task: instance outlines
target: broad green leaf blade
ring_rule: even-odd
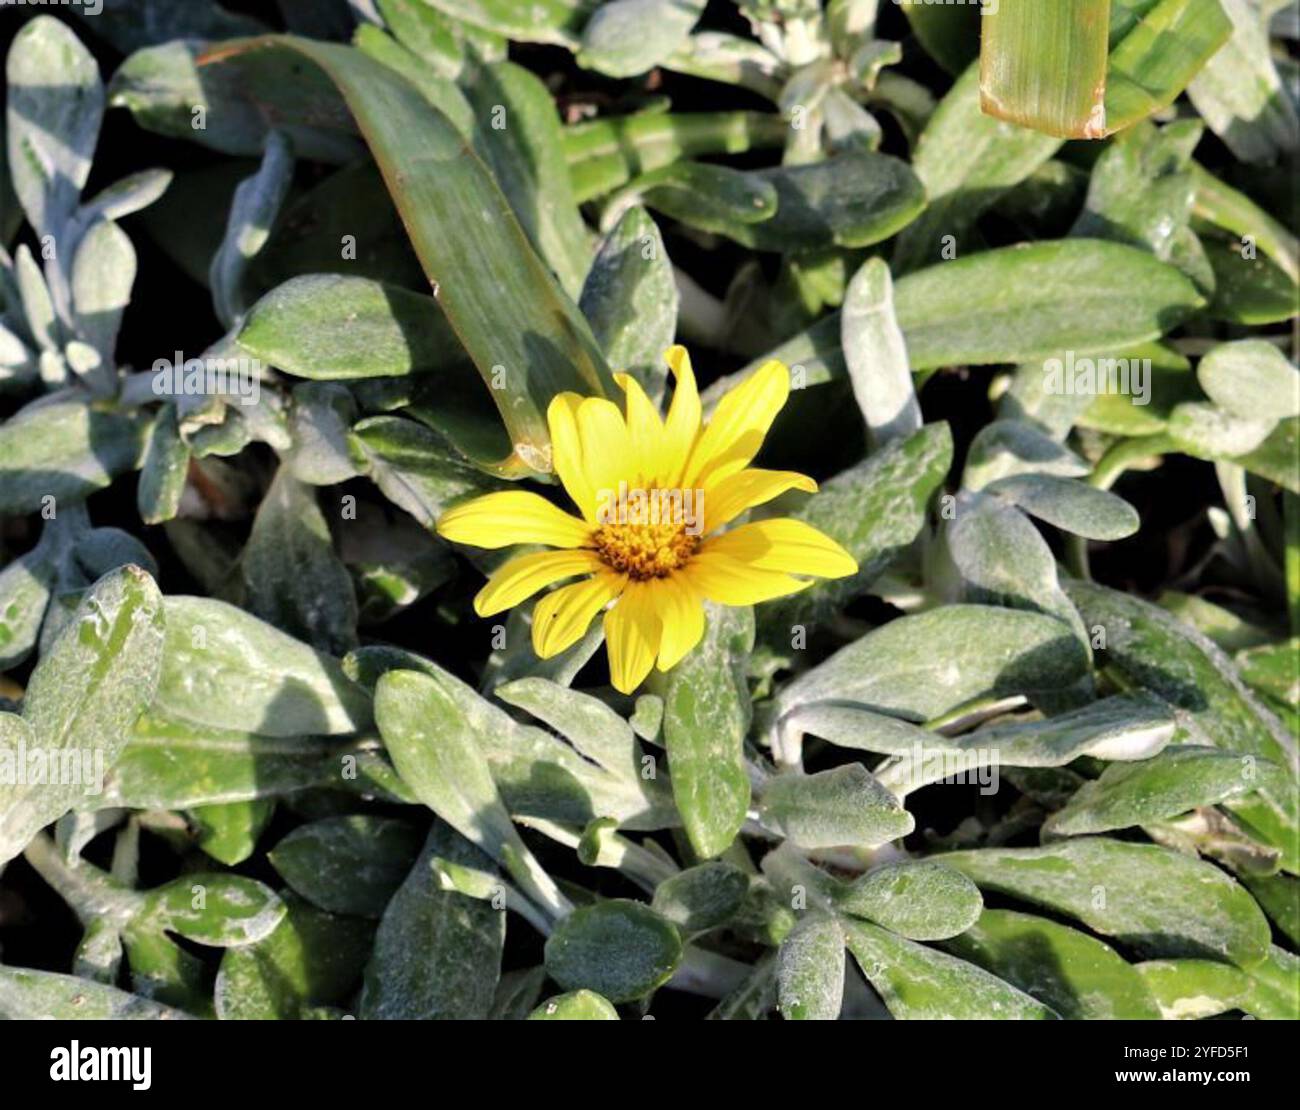
[[[318,652],[247,613],[216,599],[178,596],[166,598],[167,636],[155,709],[161,713],[198,724],[274,736],[333,735],[358,731],[371,724],[370,698],[344,675],[336,660]]]
[[[111,484],[114,478],[136,467],[142,447],[145,424],[125,415],[92,409],[80,401],[61,401],[22,411],[0,424],[0,514],[25,514],[49,505],[70,505]]]
[[[432,677],[413,671],[391,671],[380,678],[375,690],[375,718],[398,773],[419,798],[458,832],[507,869],[529,897],[554,916],[564,913],[569,904],[519,837],[500,798],[487,761],[478,745],[473,725]]]
[[[1028,513],[1073,534],[1100,541],[1112,541],[1122,539],[1136,532],[1141,524],[1137,512],[1118,496],[1074,480],[1046,474],[1021,474],[999,479],[984,487],[986,492],[1009,500]]]
[[[267,293],[250,309],[237,335],[238,344],[253,356],[291,375],[321,380],[383,377],[435,371],[449,372],[466,356],[433,298],[373,280],[334,274],[309,274],[291,279]]]
[[[514,0],[426,0],[432,7],[454,19],[514,41],[557,45],[576,50],[581,29],[599,5],[593,0],[539,0],[535,3],[521,4]]]
[[[1244,419],[1257,419],[1263,416],[1284,419],[1300,416],[1300,371],[1272,344],[1262,339],[1234,341],[1217,346],[1207,353],[1198,365],[1197,377],[1206,394],[1225,412]]]
[[[745,820],[750,800],[750,782],[743,754],[743,742],[749,725],[750,709],[745,670],[754,635],[752,610],[711,606],[704,641],[673,669],[665,697],[664,733],[674,798],[693,850],[701,859],[719,855],[732,843]]]
[[[127,566],[109,573],[91,588],[33,672],[26,689],[21,720],[9,714],[0,715],[0,766],[8,766],[0,787],[0,862],[19,854],[40,829],[73,808],[86,809],[96,807],[107,776],[126,745],[133,725],[155,696],[163,652],[164,624],[162,600],[154,580],[137,566]],[[43,759],[43,773],[39,782],[30,781],[30,767],[38,753]]]
[[[500,975],[506,913],[486,901],[441,888],[431,864],[433,856],[453,859],[468,866],[483,866],[487,858],[444,825],[437,824],[426,847],[386,909],[377,934],[359,1004],[359,1017],[368,1020],[482,1019],[488,1015]]]
[[[614,774],[625,776],[641,774],[640,750],[630,725],[609,706],[594,696],[571,690],[542,678],[524,678],[497,686],[493,693],[502,700],[524,710],[568,739],[578,751]]]
[[[284,466],[276,474],[256,514],[240,565],[250,610],[271,624],[329,654],[341,655],[356,646],[358,611],[351,577],[336,552],[327,522],[317,503],[314,489],[297,481]]]
[[[737,867],[722,861],[710,861],[687,869],[662,881],[653,892],[652,908],[687,934],[703,932],[725,925],[740,909],[749,891],[750,878]]]
[[[617,1011],[611,1003],[601,995],[589,990],[578,990],[548,999],[529,1014],[526,1020],[619,1020]]]
[[[225,948],[253,944],[270,936],[287,913],[284,903],[268,886],[251,879],[230,873],[190,874],[149,892],[141,911],[144,918],[199,944]]]
[[[376,918],[381,917],[387,904],[412,867],[421,849],[420,833],[405,821],[360,814],[320,819],[297,827],[268,852],[266,857],[294,891],[319,908],[333,913]]]
[[[634,77],[662,63],[684,44],[704,10],[706,0],[615,0],[599,5],[585,25],[577,57],[579,64],[612,77]]]
[[[985,113],[1049,135],[1065,138],[1098,138],[1107,133],[1104,100],[1109,40],[1110,0],[1059,0],[1047,5],[1030,0],[1001,0],[982,20],[981,53],[981,105]]]
[[[1086,934],[1041,917],[1005,910],[985,910],[971,929],[945,943],[946,950],[983,968],[1024,991],[1069,1020],[1153,1020],[1162,1016],[1142,975],[1107,945]]]
[[[374,938],[374,924],[320,912],[290,893],[284,896],[287,913],[273,932],[255,944],[225,950],[214,986],[213,999],[217,1016],[224,1020],[296,1020],[307,1016],[311,1006],[347,1004],[361,975]]]
[[[913,832],[914,820],[895,796],[860,764],[850,763],[834,769],[809,775],[794,772],[775,776],[763,786],[758,808],[760,822],[804,849],[823,849],[846,845],[873,848]]]
[[[443,310],[488,385],[503,379],[506,387],[491,391],[510,433],[514,459],[537,472],[551,470],[550,446],[544,411],[553,395],[566,389],[589,395],[610,395],[614,387],[608,370],[585,321],[533,249],[500,189],[451,123],[410,84],[377,61],[344,47],[287,36],[273,36],[223,48],[226,54],[277,48],[294,50],[323,69],[338,86],[373,152]]]
[[[1069,349],[1079,355],[1105,353],[1160,337],[1204,303],[1192,283],[1173,267],[1136,248],[1098,240],[1074,239],[1027,244],[965,256],[906,276],[895,287],[895,304],[914,372],[947,365],[1042,361]]]
[[[1252,989],[1242,1004],[1242,1008],[1255,1017],[1266,1020],[1300,1020],[1300,957],[1273,944],[1265,960],[1250,969],[1248,973],[1252,980]]]
[[[917,941],[941,940],[963,933],[979,918],[983,904],[978,887],[960,872],[928,860],[884,864],[868,872],[841,890],[834,904],[837,911],[866,919],[900,936]]]
[[[560,922],[545,946],[546,969],[553,980],[569,990],[589,989],[616,1003],[629,1002],[643,997],[669,980],[682,958],[682,944],[675,927],[644,904],[620,898],[576,909]]]
[[[786,1020],[838,1020],[843,1002],[845,975],[845,939],[839,923],[828,913],[807,912],[781,942],[777,957],[777,985],[779,1010]]]
[[[1264,789],[1284,794],[1289,787],[1287,772],[1275,765],[1247,756],[1191,745],[1177,745],[1146,761],[1111,765],[1099,778],[1084,785],[1067,806],[1053,814],[1042,828],[1045,836],[1077,836],[1152,823],[1177,816],[1202,806],[1211,806]]]
[[[140,996],[75,976],[22,968],[0,967],[0,1015],[11,1020],[169,1020],[187,1019],[190,1015]]]
[[[137,491],[137,504],[142,520],[147,524],[158,524],[175,518],[178,514],[189,471],[191,452],[179,433],[176,405],[168,401],[159,410],[150,428],[142,461]]]
[[[979,850],[948,853],[939,858],[944,864],[961,870],[983,888],[1039,905],[1078,920],[1101,935],[1111,937],[1140,954],[1158,957],[1210,957],[1248,967],[1264,958],[1270,940],[1268,923],[1249,894],[1216,866],[1161,847],[1092,837],[1072,840],[1044,848]]]
[[[975,965],[902,938],[869,923],[848,918],[842,924],[847,943],[861,969],[895,1018],[902,1020],[958,1019],[963,1020],[1039,1020],[1056,1018],[1058,1014],[1034,998]]]
[[[797,707],[820,703],[855,704],[914,721],[930,720],[962,704],[984,696],[1030,695],[1066,689],[1086,676],[1089,662],[1084,648],[1061,621],[1040,614],[975,605],[952,605],[897,619],[867,634],[789,684],[777,700],[782,714]]]
[[[258,840],[275,812],[275,799],[252,799],[244,801],[197,807],[191,810],[188,815],[197,830],[197,845],[204,853],[218,862],[233,866],[250,858],[256,849]]]
[[[1250,976],[1230,965],[1210,960],[1178,959],[1148,961],[1134,965],[1160,1009],[1161,1017],[1166,1020],[1192,1020],[1211,1017],[1239,1008],[1251,991]]]
[[[892,282],[887,264],[882,259],[871,259],[861,268],[849,285],[841,313],[842,345],[854,392],[870,434],[872,444],[877,448],[894,439],[905,438],[921,430],[922,418],[910,371],[905,341],[894,311]]]

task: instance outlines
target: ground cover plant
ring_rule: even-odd
[[[7,63],[0,188],[0,1015],[13,1018],[421,1019],[1300,1018],[1300,528],[1296,9],[1276,0],[1008,0],[969,4],[840,0],[280,0],[275,4],[108,0],[0,8]]]

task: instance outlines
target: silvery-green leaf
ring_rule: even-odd
[[[434,298],[366,278],[332,274],[308,274],[290,279],[262,296],[250,309],[237,335],[239,346],[263,361],[295,376],[318,379],[385,377],[432,371],[464,356]]]
[[[198,64],[206,45],[196,40],[176,39],[136,50],[116,69],[108,89],[109,107],[127,107],[140,127],[164,135],[194,142],[228,155],[260,157],[272,128],[288,135],[298,156],[339,165],[354,160],[363,148],[356,135],[356,126],[332,84],[321,74],[293,67],[291,59],[276,51],[262,51],[225,59],[217,64]]]
[[[256,943],[272,933],[286,914],[285,905],[276,893],[260,882],[232,873],[195,873],[186,875],[148,893],[141,914],[165,928],[200,944],[218,947],[236,947]]]
[[[914,371],[948,365],[1038,362],[1072,349],[1078,354],[1105,354],[1162,336],[1204,303],[1193,283],[1176,268],[1135,247],[1094,239],[1067,239],[1030,243],[970,254],[908,274],[895,285],[895,303]]]
[[[179,596],[166,598],[167,634],[162,673],[155,708],[161,713],[196,723],[270,736],[290,737],[349,733],[368,727],[371,720],[370,697],[345,676],[337,661],[229,604],[209,598]]]
[[[482,1019],[489,1013],[500,974],[505,931],[505,912],[489,902],[442,888],[430,864],[433,856],[446,857],[473,867],[489,863],[484,856],[445,825],[437,824],[420,856],[385,911],[380,924],[360,1000],[360,1017],[370,1020]]]
[[[93,808],[99,798],[94,794],[126,744],[133,724],[155,695],[163,646],[163,605],[156,585],[145,571],[131,565],[106,575],[90,589],[70,621],[34,670],[24,695],[22,723],[6,726],[5,748],[19,759],[19,744],[26,748],[28,761],[39,750],[48,762],[58,759],[57,780],[22,786],[7,774],[0,796],[0,859],[8,860],[21,851],[39,829],[75,807]],[[57,776],[47,765],[48,780]]]
[[[841,921],[847,944],[863,972],[895,1018],[905,1020],[962,1019],[1032,1020],[1053,1019],[1059,1015],[1036,999],[973,964],[897,936],[868,922],[847,918]]]
[[[581,44],[577,56],[579,63],[611,77],[635,77],[662,63],[684,44],[705,8],[704,0],[614,0],[599,6],[583,28]]]
[[[843,546],[859,564],[858,573],[845,578],[818,582],[792,596],[764,604],[755,612],[762,641],[788,651],[792,636],[833,618],[845,604],[866,592],[879,575],[914,542],[923,529],[930,500],[945,479],[952,463],[952,436],[946,422],[927,425],[906,439],[892,440],[863,461],[822,483],[818,494],[782,515],[805,521]]]
[[[1266,913],[1285,937],[1294,945],[1300,945],[1300,879],[1284,874],[1258,876],[1242,875],[1243,882]]]
[[[1171,959],[1148,961],[1136,964],[1135,969],[1142,978],[1165,1020],[1193,1020],[1211,1017],[1240,1008],[1251,989],[1250,977],[1236,967],[1216,961],[1200,959]]]
[[[963,476],[963,485],[970,490],[981,490],[997,479],[1020,474],[1044,474],[1061,477],[1079,477],[1088,475],[1091,468],[1079,456],[1051,437],[1024,421],[999,419],[985,425],[976,436],[970,447]]]
[[[530,1013],[527,1020],[619,1020],[617,1010],[606,998],[590,990],[578,990],[548,999]]]
[[[568,739],[578,751],[614,774],[625,777],[640,774],[639,747],[629,724],[606,704],[593,696],[569,689],[542,678],[524,678],[496,686],[494,694],[509,704],[524,710]]]
[[[977,247],[966,242],[980,215],[1009,189],[1020,183],[1050,158],[1062,144],[1059,139],[991,117],[981,111],[979,92],[979,66],[969,66],[944,98],[925,127],[914,153],[914,167],[925,187],[930,203],[921,217],[901,234],[893,259],[895,271],[900,274],[964,255]],[[936,18],[948,17],[946,13],[936,13]]]
[[[682,943],[675,926],[642,903],[616,898],[577,909],[561,920],[545,945],[545,962],[551,978],[568,990],[589,989],[617,1004],[642,998],[669,980],[682,958]]]
[[[725,32],[701,31],[693,34],[671,55],[662,64],[664,69],[706,79],[737,85],[775,102],[781,90],[781,77],[785,66],[777,56],[755,41]]]
[[[712,233],[729,235],[738,227],[771,219],[778,211],[778,194],[773,184],[755,173],[702,162],[680,161],[660,168],[638,177],[625,188],[624,193],[629,199],[638,198],[648,206],[689,227]]]
[[[1269,941],[1269,924],[1249,894],[1216,866],[1159,846],[1088,837],[1039,848],[962,851],[941,855],[940,862],[963,871],[981,887],[1044,907],[1080,921],[1099,934],[1112,937],[1143,955],[1212,957],[1247,967],[1265,957]]]
[[[19,514],[33,512],[50,503],[61,508],[111,484],[114,478],[134,467],[141,451],[144,424],[130,417],[94,409],[79,401],[60,401],[26,409],[0,424],[0,513]]]
[[[1213,745],[1225,751],[1255,756],[1282,765],[1296,775],[1297,741],[1241,680],[1230,660],[1213,642],[1166,611],[1141,600],[1097,585],[1072,582],[1067,589],[1089,628],[1104,629],[1106,661],[1130,683],[1149,690],[1176,707],[1188,742]],[[1293,788],[1277,793],[1267,789],[1228,803],[1230,809],[1275,847],[1284,850],[1284,868],[1293,872],[1300,868],[1300,846],[1296,845],[1300,806]]]
[[[1208,396],[1225,412],[1248,420],[1265,418],[1286,419],[1300,415],[1300,373],[1277,347],[1265,340],[1241,340],[1219,345],[1206,354],[1197,367],[1197,378]]]
[[[266,855],[277,871],[296,892],[321,909],[340,914],[378,918],[410,870],[421,848],[420,832],[406,822],[361,814],[321,819],[298,827],[278,842]]]
[[[1182,450],[1197,457],[1214,460],[1229,459],[1250,454],[1262,445],[1276,426],[1278,420],[1266,412],[1250,417],[1239,416],[1203,402],[1187,402],[1176,406],[1170,418],[1167,430]]]
[[[286,197],[292,179],[293,157],[289,142],[281,132],[273,131],[267,135],[265,151],[258,172],[236,187],[222,243],[212,261],[209,276],[215,309],[219,318],[228,326],[234,324],[248,307],[243,294],[243,281],[250,261],[264,246]]]
[[[232,866],[248,859],[256,849],[257,842],[275,812],[275,799],[254,799],[243,801],[197,807],[189,811],[188,816],[196,832],[196,844],[203,852],[219,862]]]
[[[724,925],[740,908],[749,890],[749,878],[739,868],[722,861],[710,861],[687,869],[664,880],[655,888],[652,904],[653,909],[688,934],[702,932]]]
[[[1099,778],[1084,785],[1065,807],[1052,815],[1042,828],[1045,836],[1078,836],[1158,822],[1203,806],[1210,806],[1263,789],[1283,794],[1289,787],[1287,772],[1273,763],[1212,748],[1180,744],[1169,748],[1147,761],[1112,764]]]
[[[386,746],[400,775],[427,806],[457,831],[505,867],[528,896],[555,917],[565,912],[569,904],[520,838],[500,798],[487,760],[478,746],[474,725],[432,677],[413,671],[390,671],[380,678],[375,689],[375,717]]]
[[[95,60],[66,25],[48,15],[39,15],[26,23],[11,44],[7,66],[8,99],[6,124],[9,166],[16,194],[38,235],[61,238],[89,175],[104,108],[104,91]]]
[[[501,488],[500,483],[493,480],[454,451],[445,438],[416,421],[396,416],[377,416],[363,420],[352,429],[350,441],[353,458],[358,468],[372,479],[386,497],[431,530],[438,517],[457,500]]]
[[[1042,1002],[1064,1018],[1075,1020],[1156,1020],[1161,1014],[1141,974],[1109,946],[1082,932],[1041,917],[1007,910],[985,910],[973,927],[943,945],[954,954],[980,966]]]
[[[179,433],[176,406],[169,401],[160,408],[150,428],[137,487],[137,503],[141,518],[147,524],[157,524],[177,517],[188,475],[191,455],[189,449]]]
[[[732,843],[744,822],[750,799],[750,782],[742,751],[751,713],[745,669],[754,638],[753,610],[709,605],[705,639],[672,670],[665,696],[664,739],[668,757],[674,799],[695,853],[702,859],[719,855]]]
[[[810,911],[805,913],[782,941],[777,954],[777,981],[778,1007],[785,1020],[838,1020],[843,1003],[845,964],[845,938],[838,921],[829,914]]]
[[[48,546],[40,545],[23,556],[13,560],[0,571],[0,672],[14,668],[25,659],[37,642],[55,578],[55,566]]]
[[[514,41],[560,45],[572,49],[577,49],[581,30],[599,4],[594,0],[539,0],[535,3],[523,5],[514,0],[427,0],[432,7],[454,19]]]
[[[292,450],[287,463],[296,479],[314,485],[330,485],[344,482],[357,475],[358,471],[349,451],[348,435],[357,415],[356,400],[347,388],[336,383],[307,381],[294,386],[291,418]]]
[[[852,763],[811,775],[792,772],[772,777],[763,788],[758,807],[760,821],[801,848],[818,849],[847,845],[875,847],[908,834],[914,829],[914,820],[895,796],[860,764]]]
[[[1207,63],[1186,89],[1189,97],[1200,115],[1240,160],[1251,163],[1267,163],[1300,149],[1300,118],[1274,63],[1266,16],[1252,0],[1219,0],[1233,25],[1232,37]]]
[[[303,1017],[311,1005],[346,1005],[369,955],[374,933],[374,924],[320,912],[290,893],[283,897],[288,912],[272,933],[254,944],[225,950],[212,994],[217,1017],[226,1020],[293,1020]]]
[[[166,169],[156,168],[130,174],[102,190],[80,208],[77,213],[78,223],[83,226],[89,226],[99,219],[114,221],[135,213],[151,205],[165,193],[173,178],[172,172]]]
[[[1055,556],[1039,531],[1017,508],[978,490],[961,494],[945,536],[946,548],[964,584],[964,597],[971,601],[1034,611],[1058,617],[1084,639],[1082,624],[1059,583]]]
[[[26,325],[42,352],[42,378],[48,381],[49,377],[45,365],[49,356],[57,358],[57,350],[66,336],[63,324],[57,317],[51,291],[42,272],[26,244],[20,244],[14,255],[14,275]]]
[[[22,968],[0,967],[0,1014],[11,1020],[175,1020],[189,1018],[188,1014],[116,988],[75,976]]]
[[[996,480],[984,487],[987,493],[997,495],[1014,503],[1026,512],[1061,529],[1086,538],[1107,541],[1122,539],[1136,532],[1141,524],[1138,514],[1128,503],[1113,494],[1078,481],[1047,474],[1019,474]]]
[[[579,303],[610,366],[632,374],[656,403],[662,398],[667,373],[663,353],[672,344],[677,324],[679,297],[672,267],[658,227],[643,207],[636,205],[629,208],[601,243],[584,282]]]
[[[1240,1007],[1255,1017],[1266,1020],[1300,1020],[1300,958],[1284,949],[1272,944],[1265,959],[1250,969],[1248,973],[1252,980],[1252,989]]]
[[[71,279],[72,302],[79,335],[96,349],[106,366],[113,365],[117,336],[123,314],[129,301],[136,273],[136,254],[130,240],[117,224],[106,218],[95,222],[79,241],[72,264]]]
[[[840,890],[834,902],[837,911],[869,920],[903,937],[919,941],[941,940],[963,933],[979,918],[983,903],[977,887],[960,872],[928,859],[885,864],[873,869]]]
[[[1041,614],[977,605],[951,605],[899,618],[867,634],[790,683],[777,699],[781,713],[813,703],[851,703],[915,721],[927,721],[977,697],[1023,695],[1059,691],[1072,686],[1088,673],[1086,649],[1061,621]]]
[[[894,312],[892,284],[888,267],[882,259],[872,259],[863,265],[849,285],[841,312],[842,346],[854,392],[874,443],[878,447],[893,439],[906,437],[921,429],[921,414],[912,381],[905,341]]]
[[[330,654],[341,655],[356,645],[357,607],[351,579],[335,550],[327,521],[317,503],[314,488],[301,484],[283,466],[277,473],[258,510],[240,564],[250,609],[268,622]]]

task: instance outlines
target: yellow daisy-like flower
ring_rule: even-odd
[[[546,594],[535,607],[531,637],[538,657],[550,658],[580,640],[595,617],[614,601],[603,618],[612,682],[619,691],[631,694],[655,664],[666,672],[701,640],[705,623],[703,600],[740,607],[795,593],[813,583],[810,577],[837,578],[856,573],[857,563],[840,545],[809,525],[793,519],[762,520],[719,532],[740,514],[791,489],[816,493],[816,482],[801,474],[748,467],[789,393],[789,370],[772,360],[723,397],[706,425],[688,353],[677,345],[665,354],[677,382],[666,419],[662,417],[635,379],[624,373],[615,376],[626,397],[626,414],[611,401],[565,393],[554,398],[547,411],[555,472],[581,515],[574,517],[534,492],[511,491],[488,494],[448,510],[438,521],[437,532],[450,541],[492,549],[527,543],[562,549],[516,557],[496,571],[474,600],[476,612],[484,618],[513,607],[553,583],[576,576],[587,577]]]

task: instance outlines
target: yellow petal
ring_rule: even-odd
[[[681,573],[691,586],[707,599],[722,604],[736,606],[751,605],[798,592],[813,584],[813,579],[800,579],[781,572],[752,567],[734,558],[702,548]]]
[[[533,614],[532,641],[536,654],[544,660],[560,653],[582,638],[592,620],[608,602],[619,596],[627,581],[626,576],[603,571],[591,578],[553,591],[537,601]]]
[[[547,551],[521,556],[510,560],[496,571],[474,599],[475,612],[481,617],[487,617],[513,607],[552,583],[571,576],[596,572],[605,566],[593,550],[582,549],[557,551]]]
[[[577,426],[577,410],[583,399],[579,394],[565,391],[555,396],[548,407],[547,418],[552,447],[552,461],[554,469],[569,496],[589,523],[596,523],[596,496],[584,467],[582,445]]]
[[[627,480],[631,486],[636,484],[635,464],[628,429],[621,412],[613,402],[598,398],[585,398],[577,409],[577,426],[581,438],[584,469],[595,495],[598,522],[601,507],[616,495],[619,480]]]
[[[666,671],[674,666],[700,642],[705,628],[705,616],[701,598],[681,574],[653,581],[656,608],[661,620],[661,636],[657,664],[659,670]]]
[[[712,484],[745,467],[757,453],[775,417],[787,400],[789,392],[789,370],[781,363],[773,360],[763,364],[743,382],[723,396],[698,441],[687,466],[682,485],[691,487]]]
[[[438,520],[437,533],[449,541],[492,549],[527,543],[535,543],[564,548],[578,547],[587,542],[591,532],[590,527],[535,493],[511,490],[484,495],[449,509]]]
[[[809,493],[817,493],[817,483],[811,478],[796,472],[774,471],[752,468],[747,468],[721,480],[705,491],[705,516],[704,533],[709,533],[729,522],[747,509],[767,502],[792,488]]]
[[[636,458],[634,472],[628,477],[629,483],[641,476],[649,488],[657,487],[661,464],[661,447],[663,436],[663,420],[637,380],[628,373],[614,374],[616,381],[626,394],[626,422],[632,450]]]
[[[617,604],[603,617],[612,685],[622,693],[631,694],[651,670],[659,650],[661,634],[660,620],[654,606],[655,592],[650,582],[632,581],[627,584]]]
[[[677,380],[661,440],[661,480],[665,487],[679,486],[681,477],[700,432],[702,410],[689,354],[684,347],[677,345],[668,349],[664,357]]]
[[[701,546],[700,555],[707,551],[733,559],[751,568],[828,578],[838,578],[857,573],[858,567],[852,556],[833,540],[804,522],[792,519],[781,518],[750,523],[708,540]]]

